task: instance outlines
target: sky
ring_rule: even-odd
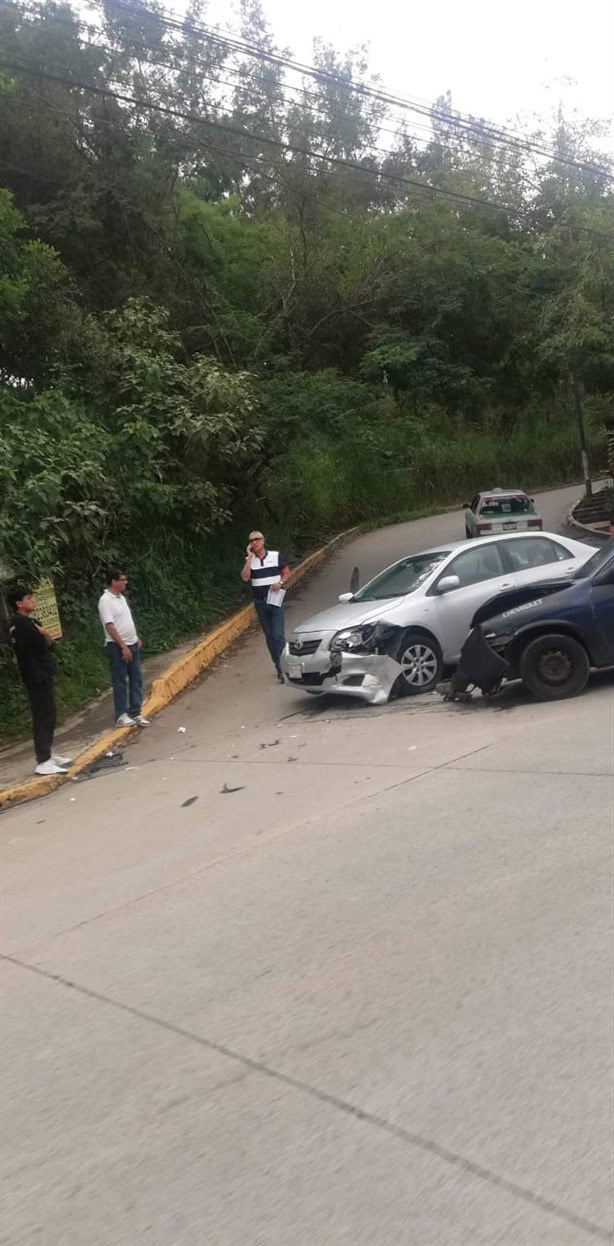
[[[513,124],[519,115],[549,118],[562,102],[566,114],[601,119],[614,116],[614,0],[514,0],[513,5],[494,0],[438,0],[430,5],[401,0],[261,0],[278,44],[288,46],[299,60],[312,63],[312,37],[319,36],[342,51],[361,43],[369,44],[369,63],[389,91],[430,103],[450,89],[454,108],[503,124]],[[228,29],[236,26],[236,10],[222,0],[209,0],[206,20]],[[612,124],[602,146],[614,154],[614,128]]]

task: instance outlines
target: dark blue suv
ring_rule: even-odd
[[[535,697],[547,701],[578,694],[585,687],[591,668],[614,666],[614,541],[599,549],[562,587],[560,582],[546,581],[502,594],[480,607],[473,620],[473,629],[463,649],[457,673],[458,686],[475,684],[485,691],[493,691],[503,679],[520,678]]]

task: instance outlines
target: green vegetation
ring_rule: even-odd
[[[319,75],[291,87],[255,0],[243,0],[242,35],[258,57],[204,33],[196,7],[187,26],[127,0],[107,0],[91,27],[69,4],[5,5],[0,11],[0,466],[0,556],[27,577],[51,571],[59,588],[66,634],[58,653],[61,708],[75,709],[108,683],[94,608],[106,563],[126,566],[147,652],[162,650],[213,622],[242,598],[237,575],[247,526],[257,522],[294,557],[344,526],[457,501],[485,483],[532,486],[578,478],[577,412],[583,417],[596,466],[605,463],[605,426],[614,416],[614,203],[612,170],[599,149],[599,126],[556,121],[551,134],[527,131],[521,141],[499,141],[481,120],[462,128],[448,100],[439,100],[420,139],[375,92],[356,92],[351,79],[374,85],[360,56],[341,61],[330,47],[315,47]],[[16,735],[27,725],[23,698],[11,655],[0,647],[0,736]]]

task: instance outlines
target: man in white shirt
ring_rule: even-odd
[[[118,725],[128,727],[136,724],[142,727],[149,726],[149,721],[141,715],[143,694],[140,655],[142,643],[138,636],[130,608],[123,594],[127,584],[127,577],[118,568],[110,568],[106,578],[107,587],[98,601],[98,611],[105,638],[105,651],[109,660],[114,698],[115,717]]]

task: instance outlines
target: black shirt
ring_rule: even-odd
[[[17,613],[12,616],[10,630],[11,640],[13,644],[21,677],[26,685],[37,685],[51,683],[53,676],[53,660],[45,639],[37,629],[36,621],[29,616]]]

